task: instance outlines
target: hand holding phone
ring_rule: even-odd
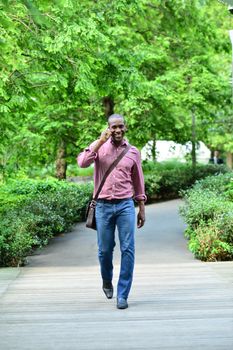
[[[101,133],[100,140],[101,143],[105,143],[111,136],[111,132],[109,128],[105,130]]]

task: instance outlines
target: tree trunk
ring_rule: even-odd
[[[196,168],[196,118],[193,110],[192,113],[192,141],[191,139],[192,147],[191,153],[192,159],[192,165],[194,172]]]
[[[226,162],[227,166],[231,169],[233,168],[233,153],[229,152],[227,152]]]
[[[60,180],[66,179],[67,162],[66,161],[66,144],[63,139],[60,143],[60,144],[57,151],[56,166],[56,177]]]
[[[112,98],[113,97],[105,97],[104,96],[103,101],[104,112],[107,120],[109,116],[113,114],[114,114],[114,102]]]
[[[151,153],[153,162],[156,162],[156,136],[155,134],[153,135],[152,144]]]

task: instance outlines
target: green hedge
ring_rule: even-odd
[[[145,187],[147,196],[149,202],[154,200],[161,199],[168,199],[177,198],[181,196],[180,191],[186,189],[190,187],[198,180],[206,177],[210,175],[214,175],[222,173],[226,173],[230,171],[226,166],[222,165],[215,165],[211,164],[205,165],[201,164],[197,164],[195,171],[193,169],[191,163],[182,163],[175,161],[170,161],[158,163],[143,161],[143,169],[145,176]]]
[[[40,180],[22,179],[20,180],[10,180],[0,186],[0,266],[16,266],[25,263],[25,257],[31,253],[35,247],[42,246],[48,243],[49,239],[55,234],[69,230],[72,224],[84,219],[86,205],[93,191],[93,183],[79,185],[55,180]],[[145,183],[147,196],[149,202],[155,199],[171,198],[178,197],[181,189],[185,189],[193,184],[196,179],[206,176],[211,173],[226,172],[227,168],[212,165],[208,166],[198,166],[194,174],[190,165],[175,162],[157,163],[147,162],[143,164],[145,175]],[[233,198],[233,188],[228,187],[228,196]],[[222,217],[223,221],[227,221]]]
[[[196,183],[193,188],[184,192],[185,204],[180,210],[182,215],[187,223],[186,236],[189,240],[189,248],[197,258],[206,261],[231,260],[233,257],[233,173],[229,173],[208,177]]]
[[[0,266],[15,266],[24,264],[26,256],[36,247],[45,245],[54,234],[67,231],[74,222],[82,221],[84,218],[86,205],[90,198],[93,190],[93,184],[78,185],[71,183],[55,181],[17,180],[12,180],[0,187],[0,200],[1,204],[0,219]]]

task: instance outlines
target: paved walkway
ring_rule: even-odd
[[[117,310],[115,304],[117,299],[107,300],[102,293],[96,250],[96,239],[94,231],[85,229],[85,224],[78,224],[73,232],[54,238],[49,246],[29,258],[29,264],[22,269],[0,269],[0,350],[99,350],[138,349],[142,350],[159,349],[194,349],[229,350],[233,349],[233,262],[213,263],[205,263],[195,260],[186,247],[186,242],[183,236],[184,225],[178,215],[179,200],[166,202],[147,206],[147,222],[145,227],[136,233],[137,252],[134,283],[129,300],[129,308],[125,310]],[[119,269],[119,253],[117,244],[115,258],[115,286]]]

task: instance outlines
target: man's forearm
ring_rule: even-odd
[[[139,210],[144,212],[145,210],[145,203],[142,199],[141,201],[138,201]]]
[[[103,141],[99,140],[98,139],[92,148],[92,151],[96,153],[98,152],[98,151],[104,143]]]
[[[78,156],[77,160],[78,164],[81,168],[84,168],[90,166],[96,158],[97,155],[95,154],[97,153],[99,149],[103,144],[104,143],[99,140],[98,140],[88,148]]]

